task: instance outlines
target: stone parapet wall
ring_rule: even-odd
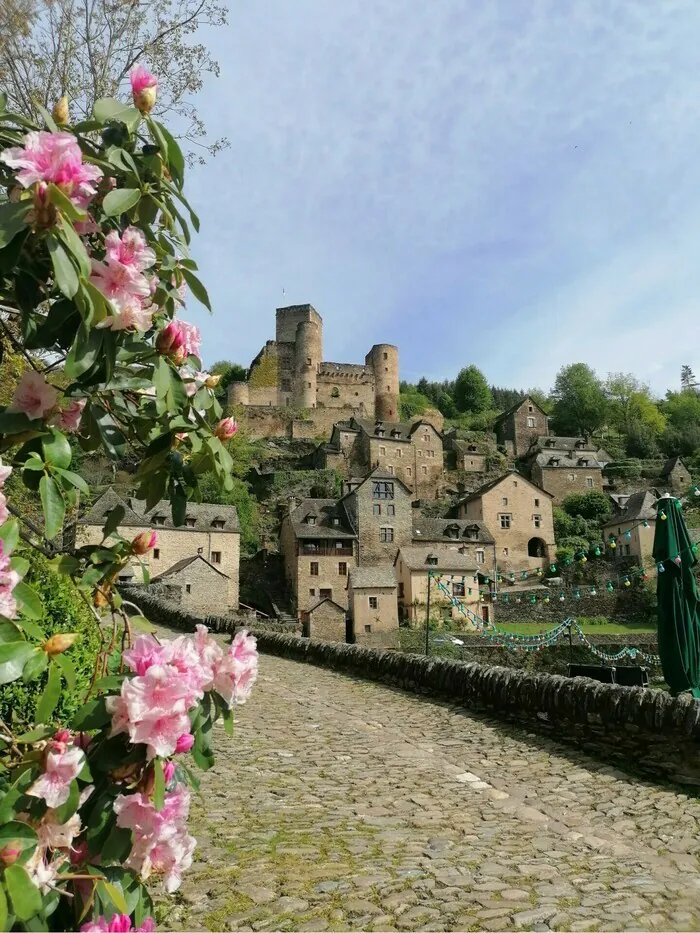
[[[259,650],[418,693],[432,695],[502,719],[520,722],[528,728],[548,733],[595,756],[651,776],[690,785],[700,785],[700,703],[686,694],[676,698],[660,690],[618,687],[578,678],[526,673],[514,669],[459,662],[339,644],[320,643],[257,630]]]

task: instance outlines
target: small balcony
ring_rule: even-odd
[[[334,542],[323,542],[316,544],[300,544],[298,547],[298,555],[310,557],[353,557],[353,548],[351,542],[341,547],[336,547]]]

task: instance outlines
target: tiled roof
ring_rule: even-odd
[[[546,414],[543,410],[529,395],[525,395],[517,402],[505,411],[495,419],[494,424],[497,424],[518,410],[522,405],[522,404],[528,400],[547,418]]]
[[[429,518],[416,517],[413,522],[413,539],[415,543],[421,540],[446,542],[463,544],[468,543],[475,543],[494,544],[494,538],[484,523],[480,521],[469,519]],[[476,537],[469,538],[468,534],[469,530],[476,533]],[[456,531],[456,535],[447,533],[449,530]]]
[[[623,507],[605,523],[605,527],[623,522],[635,521],[652,520],[656,518],[656,497],[647,491],[642,491],[631,494]]]
[[[335,607],[344,615],[346,614],[346,610],[339,604],[333,600],[329,597],[325,597],[313,605],[306,611],[310,614],[314,613],[317,609],[326,603],[328,603]]]
[[[570,450],[579,450],[598,451],[598,445],[594,444],[587,438],[582,436],[574,437],[545,435],[537,437],[533,442],[533,445],[547,450],[551,449],[572,451]]]
[[[681,457],[673,457],[666,460],[663,466],[661,473],[662,476],[666,476],[670,474],[676,465],[680,465],[683,469],[687,471],[687,468],[684,463]]]
[[[351,477],[346,483],[357,484],[342,496],[341,503],[349,495],[355,492],[362,485],[369,480],[385,480],[393,482],[401,486],[406,493],[411,494],[409,488],[394,474],[377,467],[362,478]]]
[[[88,511],[78,520],[78,524],[96,525],[103,526],[108,512],[120,504],[125,510],[125,516],[121,523],[126,526],[133,525],[143,526],[144,522],[142,517],[130,508],[128,501],[122,498],[110,487],[96,501]]]
[[[540,487],[526,477],[516,471],[512,470],[507,473],[503,474],[495,479],[488,482],[483,485],[476,490],[470,493],[461,499],[458,504],[474,500],[479,498],[486,493],[495,488],[506,478],[511,475],[517,476],[518,481],[522,480],[543,494],[553,499],[553,495]]]
[[[291,512],[290,519],[293,530],[297,538],[324,538],[353,539],[357,537],[349,524],[345,510],[336,499],[318,499],[306,498]],[[334,518],[339,520],[339,525],[335,526],[332,522]],[[308,521],[309,517],[315,519],[314,524]]]
[[[539,453],[534,460],[539,466],[554,469],[577,468],[602,469],[604,465],[603,461],[598,460],[595,451],[589,450],[574,451],[570,454],[564,450],[549,449]]]
[[[209,568],[228,580],[228,575],[219,570],[215,566],[205,559],[202,555],[197,554],[192,556],[182,559],[160,574],[152,579],[155,581],[170,577],[185,569],[195,562],[201,560]]]
[[[413,424],[405,422],[387,422],[389,421],[378,422],[368,419],[355,419],[355,423],[367,434],[371,437],[379,438],[392,441],[410,441]],[[383,431],[383,435],[378,433],[379,429]],[[398,436],[392,434],[392,432],[398,432]]]
[[[149,511],[145,513],[145,501],[129,498],[129,505],[136,514],[142,516],[141,521],[161,527],[185,531],[212,531],[212,522],[217,521],[224,521],[224,527],[215,529],[219,533],[240,533],[240,526],[235,506],[209,503],[202,503],[188,502],[186,513],[188,519],[194,519],[196,524],[177,526],[173,525],[171,506],[169,500],[161,500]],[[164,522],[154,523],[155,518],[165,518]]]
[[[397,586],[395,569],[393,565],[377,565],[375,566],[355,567],[350,569],[350,576],[349,585],[354,588],[364,588],[393,587]]]
[[[402,547],[397,558],[403,560],[409,570],[429,570],[467,574],[467,572],[474,574],[478,573],[471,556],[461,554],[458,550],[443,550],[435,548],[411,546],[413,547]],[[437,558],[437,563],[428,563],[427,559],[429,555]]]

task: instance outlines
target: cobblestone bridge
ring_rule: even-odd
[[[550,743],[457,708],[291,661],[263,655],[259,680],[252,700],[240,709],[233,741],[217,726],[215,768],[204,776],[202,787],[206,804],[195,804],[192,822],[199,844],[197,860],[186,878],[175,907],[161,920],[162,928],[197,930],[639,930],[700,930],[699,800],[671,789],[650,785]]]

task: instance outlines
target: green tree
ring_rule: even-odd
[[[232,382],[245,381],[247,377],[247,369],[240,364],[225,360],[215,362],[208,370],[213,375],[220,375],[221,378],[215,390],[216,397],[225,402],[228,392],[228,388]]]
[[[414,386],[413,391],[401,391],[399,398],[400,418],[405,421],[409,421],[417,415],[422,413],[428,408],[433,406],[432,400],[416,391]]]
[[[575,493],[566,497],[562,504],[563,511],[573,517],[579,516],[587,520],[602,521],[608,518],[611,512],[611,504],[608,496],[600,490],[592,490],[586,493]]]
[[[260,518],[258,504],[253,496],[247,483],[239,478],[233,478],[233,486],[231,490],[222,489],[216,475],[208,472],[199,478],[199,488],[202,495],[202,501],[224,505],[232,505],[236,507],[241,529],[241,551],[243,556],[249,556],[255,553],[259,546],[259,540],[258,531]]]
[[[640,381],[631,373],[616,372],[608,375],[604,388],[608,404],[607,411],[608,422],[622,434],[629,434],[633,426],[643,425],[653,434],[659,435],[664,429],[666,422],[664,417],[653,400],[648,386]]]
[[[556,434],[568,436],[592,434],[605,422],[607,402],[603,387],[595,372],[585,363],[576,363],[562,368],[557,375],[552,395],[554,402],[552,414],[552,426]]]
[[[492,394],[484,374],[473,364],[460,371],[455,381],[453,398],[458,411],[475,413],[487,411],[492,408],[493,404]]]

